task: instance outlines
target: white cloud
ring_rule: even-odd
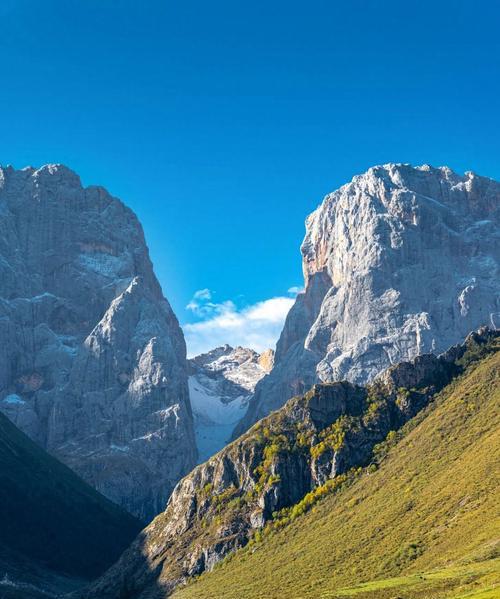
[[[298,286],[293,286],[288,289],[288,294],[289,294],[295,297],[296,296],[300,293],[304,292],[304,287]]]
[[[193,297],[193,299],[198,300],[208,300],[212,299],[212,293],[209,288],[205,288],[196,291]]]
[[[190,301],[186,306],[186,309],[190,311],[198,317],[208,317],[213,315],[235,305],[232,302],[228,301],[221,304],[217,304],[211,301],[212,299],[212,291],[207,288],[196,291]]]
[[[186,308],[203,320],[183,325],[189,356],[194,356],[226,343],[234,347],[239,345],[252,348],[259,352],[269,348],[274,348],[282,329],[287,314],[294,302],[293,297],[275,297],[247,306],[239,308],[230,300],[218,304],[211,301],[213,295],[209,289],[197,291]]]

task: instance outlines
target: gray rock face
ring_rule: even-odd
[[[244,415],[248,407],[248,403],[258,381],[271,370],[274,352],[270,349],[260,355],[252,349],[240,347],[233,348],[226,344],[189,360],[189,388],[195,426],[195,432],[200,462],[204,461],[221,449],[228,441],[235,425]]]
[[[83,188],[76,174],[61,165],[49,165],[38,169],[28,168],[18,171],[9,167],[0,169],[0,391],[0,409],[24,432],[68,465],[103,494],[145,520],[162,510],[175,483],[196,463],[196,451],[188,391],[184,341],[182,332],[153,272],[141,226],[132,211],[99,187]]]
[[[439,352],[463,339],[468,332],[482,325],[500,327],[500,279],[498,269],[500,257],[500,183],[468,172],[463,177],[446,168],[416,167],[400,164],[389,164],[372,168],[328,196],[306,222],[306,234],[302,247],[305,293],[298,296],[288,316],[277,347],[274,370],[258,384],[247,414],[235,433],[239,434],[260,418],[282,405],[290,397],[307,389],[311,384],[345,379],[357,383],[368,382],[390,365],[427,352]]]

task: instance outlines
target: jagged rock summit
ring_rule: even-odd
[[[47,450],[67,464],[103,494],[145,520],[162,510],[174,485],[196,463],[196,449],[188,392],[184,337],[177,320],[155,277],[141,226],[133,212],[99,186],[83,188],[77,175],[63,165],[48,165],[38,169],[0,168],[0,397],[0,408],[15,424]]]
[[[249,400],[258,381],[271,370],[275,352],[268,350],[260,354],[251,349],[240,347],[233,348],[226,344],[189,360],[189,387],[195,425],[195,431],[200,461],[204,461],[223,447],[227,442],[235,425],[242,417],[247,409]]]
[[[306,235],[301,248],[306,291],[299,295],[288,316],[277,346],[274,368],[257,386],[246,415],[233,436],[240,434],[254,422],[280,406],[291,396],[303,392],[314,383],[344,380],[359,383],[368,382],[390,365],[427,352],[439,352],[463,339],[468,332],[482,325],[500,327],[500,279],[498,269],[500,257],[500,183],[468,172],[460,176],[447,167],[434,168],[426,165],[415,168],[407,164],[388,164],[374,167],[326,197],[306,221]]]

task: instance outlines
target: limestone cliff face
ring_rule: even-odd
[[[361,474],[358,469],[370,463],[375,448],[391,431],[394,438],[398,429],[427,405],[434,395],[473,362],[490,351],[498,351],[498,333],[482,330],[469,336],[465,344],[453,347],[441,356],[423,355],[410,362],[393,366],[371,385],[362,387],[348,382],[316,385],[304,395],[293,398],[280,409],[257,423],[245,434],[182,479],[173,492],[166,509],[149,525],[109,571],[85,591],[77,594],[79,599],[164,598],[191,577],[210,569],[227,555],[248,543],[254,533],[266,525],[286,525],[286,519],[301,509],[300,501],[311,492],[317,497],[336,490],[336,485]]]
[[[461,176],[446,168],[416,167],[400,164],[390,164],[372,168],[328,196],[306,222],[306,234],[302,247],[305,293],[299,295],[288,316],[278,344],[273,372],[258,384],[246,416],[236,431],[237,436],[255,421],[282,405],[293,394],[302,392],[314,383],[341,380],[362,383],[369,381],[390,365],[426,352],[439,352],[463,339],[468,332],[482,325],[500,327],[500,280],[498,267],[500,258],[500,186],[498,182],[469,173]]]
[[[61,165],[49,165],[38,169],[28,168],[18,171],[9,167],[0,169],[0,340],[0,409],[23,431],[108,497],[145,520],[162,510],[174,485],[197,461],[188,390],[184,340],[178,322],[155,277],[140,224],[134,213],[100,187],[83,188],[76,174]]]

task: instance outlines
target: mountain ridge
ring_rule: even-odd
[[[293,398],[280,410],[273,413],[179,482],[164,513],[158,516],[106,574],[78,596],[87,599],[115,599],[125,588],[133,598],[168,596],[179,585],[213,567],[224,558],[247,544],[258,531],[283,517],[287,518],[303,509],[303,504],[336,490],[356,475],[356,470],[368,464],[375,446],[421,411],[437,392],[464,370],[464,360],[474,360],[476,354],[482,355],[498,337],[498,332],[483,330],[469,336],[463,345],[453,347],[440,357],[425,355],[394,367],[370,387],[360,387],[347,382],[315,385],[306,395]],[[399,385],[404,381],[413,388],[402,389]]]
[[[355,597],[361,599],[496,599],[500,589],[498,494],[500,356],[497,337],[495,350],[470,363],[464,372],[436,395],[433,401],[399,431],[377,447],[371,464],[359,477],[312,505],[309,510],[282,527],[271,527],[245,548],[235,553],[216,567],[174,593],[175,599],[255,599],[263,597],[270,599],[303,599]]]
[[[115,561],[140,530],[141,522],[101,495],[82,480],[69,468],[47,453],[16,427],[0,412],[0,594],[7,592],[1,578],[7,579],[15,591],[15,585],[27,585],[25,592],[19,592],[19,597],[27,597],[31,584],[33,592],[41,586],[40,594],[49,594],[60,585],[76,586],[100,574]]]

